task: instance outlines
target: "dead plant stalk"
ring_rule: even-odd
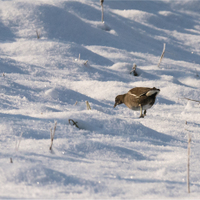
[[[188,153],[187,168],[187,183],[188,193],[190,193],[190,161],[191,147],[191,137],[189,133],[188,135]]]
[[[161,62],[163,58],[164,57],[166,44],[164,42],[163,46],[163,50],[159,61],[158,66],[159,67]]]
[[[51,144],[49,149],[52,150],[53,142],[55,134],[57,124],[57,120],[54,125],[54,129],[52,133],[52,127],[50,130],[50,134]]]

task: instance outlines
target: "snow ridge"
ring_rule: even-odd
[[[99,1],[74,0],[28,1],[23,0],[11,1],[0,1],[0,117],[1,148],[0,189],[0,198],[30,198],[105,199],[177,199],[181,198],[192,199],[198,199],[200,186],[199,158],[200,132],[199,114],[200,70],[199,58],[200,54],[200,24],[199,5],[197,1],[170,1],[166,0],[158,1],[104,1],[104,23],[101,22],[101,7]],[[113,108],[116,96],[127,92],[134,87],[155,87],[161,89],[154,106],[148,110],[147,115],[144,119],[138,119],[139,113],[129,109],[124,105]],[[187,147],[188,133],[192,137],[190,170],[191,193],[187,194]],[[51,152],[49,148],[51,143],[50,136],[50,128],[54,128],[55,120],[57,124]],[[166,43],[165,54],[160,64],[160,68],[157,67],[164,43]],[[130,72],[135,62],[139,76],[133,76]],[[90,104],[91,110],[87,110],[86,101]],[[41,35],[37,40],[36,31]]]

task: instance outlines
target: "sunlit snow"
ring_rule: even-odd
[[[185,0],[181,1],[158,0],[146,1],[118,1],[104,0],[104,23],[101,22],[101,8],[99,0],[39,0],[35,1],[16,0],[0,1],[0,134],[1,153],[0,168],[0,198],[75,199],[182,199],[198,199],[200,195],[200,153],[199,149],[200,141],[200,71],[200,5],[198,1]],[[160,92],[153,107],[148,110],[146,118],[139,118],[140,113],[129,109],[124,104],[113,108],[116,96],[127,92],[134,87],[154,87],[159,88]],[[190,195],[187,189],[187,147],[188,135],[191,135],[190,178]],[[55,120],[57,124],[51,152],[49,149],[51,143],[50,136],[50,129],[54,129]],[[167,47],[159,68],[157,66],[165,43]],[[135,63],[139,76],[134,76],[130,73]],[[86,101],[88,101],[92,110],[87,110]],[[36,32],[40,35],[38,40]]]

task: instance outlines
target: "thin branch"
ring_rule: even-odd
[[[138,76],[138,73],[136,71],[137,65],[134,63],[131,71],[130,74],[133,73],[134,76]]]
[[[196,69],[195,67],[196,77],[200,77],[199,76]]]
[[[49,149],[52,150],[53,142],[55,134],[57,123],[57,121],[55,121],[55,123],[53,133],[52,132],[52,127],[50,130],[50,134],[51,144]]]
[[[164,42],[163,46],[163,50],[159,61],[158,66],[159,67],[162,60],[164,56],[165,52],[165,48],[166,44]]]
[[[68,121],[70,125],[72,124],[70,122],[74,123],[72,125],[74,125],[79,129],[80,129],[78,125],[76,124],[79,122],[74,122],[74,120],[73,119],[69,119]]]
[[[104,0],[100,0],[101,5],[102,9],[102,19],[101,19],[103,23],[104,21],[104,15],[103,4]]]
[[[188,135],[188,155],[187,170],[187,183],[188,193],[190,193],[190,161],[191,147],[191,137],[189,133]]]
[[[185,128],[186,131],[188,131],[188,149],[187,162],[187,188],[189,194],[190,192],[190,162],[191,148],[191,134],[189,132],[190,131]],[[187,120],[185,123],[187,127]]]
[[[86,101],[87,110],[91,110],[91,108],[88,101]]]
[[[19,149],[20,144],[22,139],[23,132],[22,131],[19,137],[19,139],[16,139],[15,150],[18,151]],[[12,157],[10,157],[10,163],[13,163]]]
[[[181,99],[186,99],[187,100],[196,102],[200,103],[200,101],[191,99],[189,98],[184,97],[184,98]]]
[[[87,66],[88,61],[87,59],[84,63],[85,66]]]
[[[37,39],[40,39],[40,32],[39,34],[38,30],[36,30]]]
[[[17,152],[19,149],[20,144],[22,139],[23,132],[21,132],[21,134],[19,138],[19,142],[17,139],[16,141],[16,145],[15,148]]]

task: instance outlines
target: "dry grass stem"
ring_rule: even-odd
[[[52,133],[52,127],[50,130],[50,134],[51,144],[49,149],[52,150],[53,142],[55,134],[57,123],[57,121],[55,121],[54,129]]]
[[[38,30],[36,30],[37,39],[40,39],[40,32],[39,34]]]
[[[79,122],[75,122],[73,119],[69,119],[68,121],[70,125],[72,124],[70,122],[74,123],[72,125],[74,125],[79,129],[80,129],[78,125],[76,124]]]
[[[87,110],[91,110],[91,108],[88,101],[86,101]]]
[[[190,161],[191,147],[191,136],[189,132],[190,131],[185,128],[186,131],[188,131],[188,148],[187,163],[187,188],[189,194],[190,192]],[[185,124],[187,125],[188,124],[186,120]]]
[[[19,148],[22,138],[23,133],[22,131],[19,137],[20,138],[16,140],[15,149],[17,152],[19,149]],[[13,161],[11,157],[10,159],[10,163],[13,163]]]
[[[196,69],[195,67],[196,77],[200,77],[199,76]]]
[[[189,133],[188,135],[188,154],[187,169],[187,183],[188,193],[190,193],[190,161],[191,147],[191,137]]]
[[[85,66],[87,66],[88,61],[87,59],[84,63]]]
[[[200,101],[191,99],[189,98],[184,97],[183,99],[185,99],[191,101],[197,102],[200,103]]]
[[[165,48],[166,44],[164,42],[163,46],[163,50],[159,61],[158,66],[159,67],[162,60],[164,56],[165,52]]]
[[[138,73],[136,71],[137,65],[134,63],[131,71],[130,74],[133,73],[134,76],[138,76]]]
[[[15,150],[18,151],[19,149],[20,144],[22,139],[23,132],[22,132],[19,138],[19,142],[17,139],[16,141]]]
[[[102,14],[101,21],[104,22],[104,15],[103,4],[104,0],[100,0],[101,5],[102,9]]]

